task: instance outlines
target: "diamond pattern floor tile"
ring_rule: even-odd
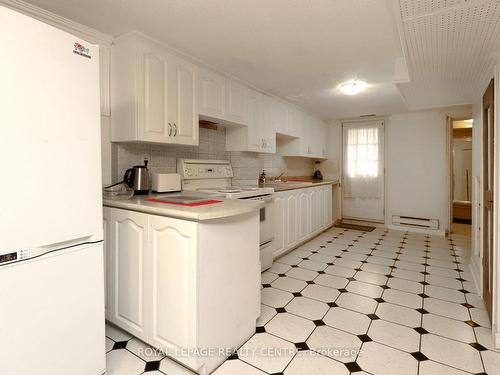
[[[306,374],[311,375],[328,375],[332,374],[347,375],[350,373],[344,365],[336,361],[321,355],[316,354],[315,352],[307,351],[300,355],[297,355],[291,362],[284,372],[285,375],[302,375]]]
[[[332,228],[276,261],[270,269],[262,274],[261,313],[256,323],[256,333],[228,360],[215,371],[214,375],[289,375],[308,374],[315,375],[338,374],[431,375],[500,373],[500,351],[494,351],[489,320],[481,298],[477,294],[468,266],[470,254],[470,239],[465,237],[446,238],[377,228],[369,233],[338,228]],[[150,357],[143,355],[147,345],[115,327],[106,326],[106,346],[109,375],[191,375],[195,373],[176,362],[157,353]]]

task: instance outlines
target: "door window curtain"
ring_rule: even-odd
[[[381,176],[380,159],[381,154],[380,135],[378,125],[369,124],[353,126],[345,125],[344,130],[344,197],[353,198],[372,198],[377,199],[382,197],[380,180]]]

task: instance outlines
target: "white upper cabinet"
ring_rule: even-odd
[[[197,71],[195,66],[188,62],[178,58],[173,58],[172,73],[175,83],[169,86],[175,90],[171,95],[171,117],[173,121],[173,132],[171,136],[173,139],[173,143],[189,145],[198,145],[199,127],[198,109],[196,105],[196,81]]]
[[[259,92],[252,90],[247,90],[245,98],[245,123],[248,124],[248,151],[262,151],[264,148],[264,141],[262,128],[263,120],[263,103],[262,96]]]
[[[271,97],[266,95],[262,95],[263,105],[263,120],[261,130],[262,135],[264,142],[264,148],[263,152],[272,153],[276,153],[276,129],[281,126],[286,120],[281,117],[282,113],[280,110],[280,103],[275,99]]]
[[[245,124],[245,100],[246,96],[247,88],[240,84],[230,79],[226,79],[225,112],[224,118],[228,121],[233,122],[239,124]]]
[[[201,69],[198,78],[198,89],[199,115],[203,118],[221,123],[228,123],[242,125],[246,125],[245,118],[245,100],[248,89],[234,80],[228,79],[217,73],[205,69]]]
[[[327,158],[326,142],[327,128],[323,122],[290,104],[252,89],[207,68],[199,66],[172,52],[166,47],[138,33],[131,33],[117,39],[111,49],[111,142],[142,142],[191,145],[199,145],[199,118],[215,121],[226,126],[226,151],[247,151],[263,153],[276,153],[276,134],[287,136],[286,144],[281,146],[282,155],[323,159]],[[103,100],[103,113],[106,113],[106,101]],[[107,60],[103,50],[102,60]],[[104,70],[102,76],[107,76]]]
[[[201,69],[198,78],[198,87],[199,111],[200,115],[215,119],[221,119],[225,116],[226,98],[226,81],[225,77],[214,72],[205,69]]]
[[[307,157],[317,159],[326,159],[327,157],[326,147],[327,137],[327,126],[319,119],[307,113],[298,110],[298,114],[294,114],[294,118],[298,119],[298,125],[299,129],[298,134],[298,138],[287,142],[281,149],[283,157],[284,156]]]
[[[288,135],[288,115],[287,110],[288,108],[286,104],[274,98],[269,96],[265,96],[264,118],[265,117],[264,124],[272,124],[272,128],[276,134],[277,133]]]
[[[226,151],[248,151],[266,153],[276,153],[276,133],[272,114],[270,115],[268,97],[252,89],[245,88],[244,121],[245,126],[229,127],[226,130]]]
[[[112,118],[112,141],[141,141],[159,143],[170,143],[192,145],[198,145],[198,110],[196,97],[197,69],[193,64],[181,58],[168,53],[164,47],[144,37],[134,34],[130,34],[117,40],[112,49],[112,57],[111,82],[113,95],[111,96]]]
[[[287,126],[286,124],[287,132],[284,134],[294,137],[299,137],[300,133],[300,129],[301,119],[302,112],[296,108],[291,106],[287,106]]]

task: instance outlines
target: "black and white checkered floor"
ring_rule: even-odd
[[[472,281],[468,265],[470,253],[470,238],[457,236],[447,238],[387,230],[379,228],[370,233],[333,228],[276,261],[271,269],[262,274],[262,313],[257,323],[256,334],[242,346],[242,350],[215,371],[214,375],[242,375],[277,374],[293,375],[360,374],[402,375],[407,374],[435,375],[468,374],[500,374],[500,351],[493,350],[489,317]],[[160,375],[184,375],[193,373],[159,354],[146,356],[146,344],[110,326],[107,330],[108,375]],[[276,349],[281,355],[257,355],[262,349]]]

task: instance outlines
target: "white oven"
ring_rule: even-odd
[[[225,160],[208,160],[178,159],[177,172],[182,176],[182,190],[193,190],[207,192],[229,199],[244,199],[264,201],[265,205],[260,210],[260,257],[262,270],[266,270],[272,266],[274,247],[274,207],[273,188],[268,188],[244,186],[232,186],[233,171],[230,162]]]
[[[272,194],[266,194],[265,195],[239,199],[259,200],[264,202],[265,206],[260,209],[260,251],[261,267],[262,271],[272,267],[274,247],[274,217],[275,213],[274,208],[274,198]]]

